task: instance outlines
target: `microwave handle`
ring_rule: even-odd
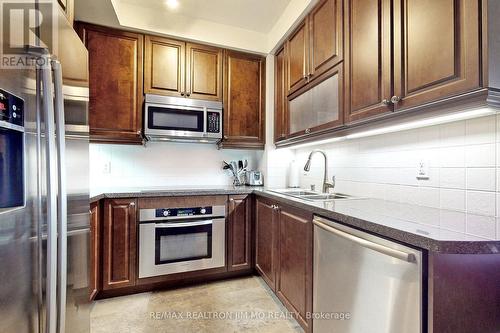
[[[206,225],[210,225],[214,222],[211,220],[202,220],[204,221],[195,222],[175,223],[157,223],[155,224],[155,228],[168,228],[187,227],[192,227]]]

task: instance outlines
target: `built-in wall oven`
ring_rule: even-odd
[[[144,278],[163,275],[221,267],[225,267],[225,222],[226,208],[223,204],[219,206],[187,207],[140,209],[139,214],[139,278]]]

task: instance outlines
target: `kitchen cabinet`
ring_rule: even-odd
[[[103,290],[107,290],[125,287],[134,286],[136,281],[136,254],[137,244],[136,203],[136,199],[109,199],[104,201],[103,234],[103,249],[102,253],[103,265]]]
[[[226,50],[224,58],[224,103],[223,126],[223,139],[219,146],[223,148],[237,148],[264,149],[265,141],[265,58],[257,55],[243,53],[234,51]]]
[[[287,114],[286,109],[288,104],[286,94],[287,89],[286,80],[286,58],[285,49],[283,46],[276,55],[275,60],[275,104],[274,127],[274,140],[275,142],[286,139],[288,131]]]
[[[129,143],[142,144],[141,132],[142,127],[143,75],[143,36],[139,34],[85,24],[80,27],[80,34],[88,50],[89,56],[89,84],[90,92],[89,115],[90,136],[91,142]]]
[[[95,202],[90,204],[90,232],[91,236],[90,257],[91,264],[90,273],[89,298],[90,300],[94,300],[97,294],[100,290],[101,280],[101,265],[100,261],[101,255],[101,213],[100,202]]]
[[[315,6],[311,12],[289,37],[286,43],[287,53],[288,94],[295,92],[317,78],[334,66],[343,60],[343,5],[342,0],[322,0]]]
[[[287,54],[288,92],[292,92],[302,87],[307,83],[308,75],[308,46],[307,21],[303,21],[287,41]]]
[[[268,200],[261,198],[256,198],[256,218],[255,222],[256,234],[255,265],[256,269],[270,288],[274,291],[276,290],[276,276],[278,253],[278,230],[279,230],[277,209],[276,205]]]
[[[312,214],[266,199],[257,197],[256,202],[256,269],[264,280],[275,293],[289,311],[294,312],[300,325],[307,331],[311,331],[311,320],[307,318],[307,313],[312,312],[312,245]]]
[[[394,92],[392,100],[396,111],[418,106],[441,99],[470,91],[480,87],[481,64],[481,30],[480,1],[461,0],[451,1],[442,1],[424,0],[414,1],[405,0],[394,2]]]
[[[145,36],[145,43],[144,93],[170,95],[180,97],[185,95],[185,42],[154,36]]]
[[[251,197],[247,195],[229,196],[228,209],[227,226],[228,232],[227,243],[227,259],[228,271],[248,270],[252,268],[252,234],[251,221],[252,217],[251,212]]]
[[[145,72],[144,76],[145,88],[145,93],[210,100],[222,101],[222,70],[223,54],[222,49],[210,46],[197,44],[154,36],[145,36]]]
[[[391,67],[392,56],[391,51],[391,6],[392,0],[358,0],[346,2],[346,55],[344,64],[345,72],[345,114],[346,122],[351,122],[394,111],[390,101],[392,94],[392,85],[393,81]]]
[[[313,229],[312,224],[312,214],[283,205],[279,205],[279,244],[277,272],[277,282],[276,293],[278,297],[284,303],[288,310],[293,312],[297,315],[296,319],[306,331],[311,331],[311,320],[307,318],[307,314],[312,312],[312,275],[313,271],[312,260],[312,233]]]
[[[218,101],[222,101],[223,61],[223,50],[215,47],[197,44],[187,43],[186,50],[186,86],[187,90],[186,95],[191,98]]]

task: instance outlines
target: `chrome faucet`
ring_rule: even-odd
[[[330,188],[334,189],[335,185],[335,176],[332,177],[332,182],[329,182],[328,177],[328,161],[327,156],[324,151],[320,150],[313,150],[309,155],[308,159],[304,167],[304,171],[310,171],[311,161],[312,157],[315,153],[319,153],[323,155],[324,159],[324,170],[323,189],[323,193],[327,193]]]

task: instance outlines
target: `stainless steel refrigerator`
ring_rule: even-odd
[[[86,49],[63,14],[59,10],[53,18],[57,28],[58,51],[52,55],[36,44],[25,48],[30,57],[41,59],[50,65],[23,69],[0,69],[0,332],[89,332],[89,243],[88,144],[88,57]],[[33,0],[34,7],[38,4]]]

